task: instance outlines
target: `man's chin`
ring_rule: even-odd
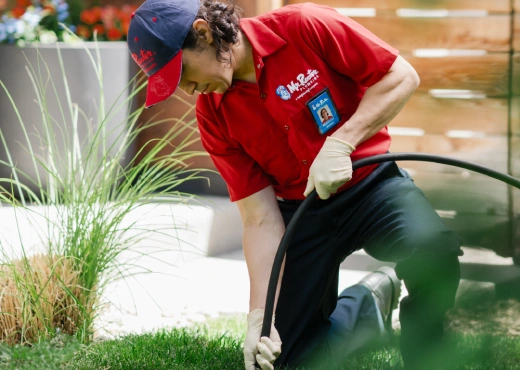
[[[224,89],[218,88],[214,91],[213,92],[213,93],[221,95],[225,93],[228,89]]]

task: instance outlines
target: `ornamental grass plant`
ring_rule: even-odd
[[[135,77],[112,106],[106,108],[99,47],[93,52],[84,45],[85,58],[89,59],[97,77],[100,92],[96,117],[89,117],[71,98],[69,80],[75,76],[67,76],[58,43],[56,47],[62,75],[60,80],[51,76],[48,66],[40,55],[36,64],[26,66],[36,98],[36,106],[41,112],[41,122],[23,122],[19,108],[4,84],[0,83],[19,120],[25,141],[20,143],[6,141],[4,134],[0,129],[0,141],[6,152],[6,158],[0,164],[9,168],[12,176],[0,179],[0,206],[14,215],[15,234],[22,247],[17,250],[0,238],[0,341],[11,344],[32,344],[60,333],[75,335],[81,344],[93,340],[95,320],[104,304],[103,294],[107,285],[119,279],[124,279],[138,273],[139,243],[154,233],[165,234],[165,229],[172,229],[174,223],[152,227],[140,227],[135,216],[140,207],[167,201],[175,204],[188,202],[193,196],[175,190],[183,182],[200,178],[198,170],[189,168],[190,159],[205,153],[190,148],[199,138],[194,119],[188,120],[193,105],[178,119],[139,121],[143,107],[135,109],[131,104],[146,84],[141,74]],[[132,151],[138,135],[145,130],[168,122],[171,128],[164,137],[149,141],[142,147]],[[9,148],[21,144],[29,154],[36,175],[30,176],[18,168]],[[24,228],[22,220],[28,220],[31,229],[38,234],[37,254],[30,245],[24,244]],[[50,98],[58,98],[59,114],[53,113],[49,107]],[[120,122],[114,122],[115,113],[124,109],[126,118]],[[58,83],[65,87],[65,96],[58,96]],[[136,258],[125,259],[120,257],[128,252]]]
[[[4,313],[0,317],[0,341],[12,345],[25,342],[34,343],[40,339],[41,334],[47,330],[47,326],[58,328],[65,333],[74,333],[78,331],[77,325],[92,315],[93,303],[85,301],[91,296],[83,293],[78,280],[78,269],[71,258],[61,257],[54,255],[36,255],[25,259],[16,260],[10,265],[0,266],[0,285],[2,289],[2,298],[0,302],[0,312]],[[84,308],[85,312],[79,309]]]

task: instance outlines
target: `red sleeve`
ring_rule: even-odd
[[[245,151],[240,145],[234,143],[220,126],[215,118],[211,108],[208,103],[203,101],[202,95],[198,98],[196,113],[202,145],[209,154],[213,162],[228,186],[231,201],[236,201],[248,197],[272,184],[268,177],[260,167]]]
[[[387,73],[397,57],[399,52],[376,36],[358,23],[329,7],[312,4],[304,4],[301,8],[301,14],[300,33],[317,54],[339,73],[348,76],[365,87],[369,87],[378,82]]]

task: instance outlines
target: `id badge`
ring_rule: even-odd
[[[341,118],[332,99],[329,89],[326,88],[320,92],[306,103],[306,104],[310,111],[316,124],[320,134],[324,134],[339,123]]]

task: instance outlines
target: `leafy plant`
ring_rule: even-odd
[[[101,308],[100,299],[106,286],[114,280],[131,276],[133,259],[122,263],[120,258],[123,253],[133,251],[139,256],[139,251],[133,248],[151,233],[163,233],[162,227],[140,229],[136,221],[128,221],[130,214],[143,206],[156,202],[158,198],[176,203],[185,202],[194,197],[176,191],[177,185],[199,177],[197,169],[189,169],[189,160],[204,153],[190,149],[191,144],[199,140],[193,120],[186,120],[193,106],[179,119],[139,122],[143,107],[133,110],[130,104],[145,85],[137,75],[127,86],[130,92],[125,99],[123,92],[115,104],[106,110],[99,48],[94,55],[85,45],[85,56],[91,60],[100,88],[98,117],[89,117],[72,101],[68,80],[58,44],[57,50],[66,93],[62,98],[57,92],[57,82],[52,79],[48,66],[40,54],[37,64],[27,67],[41,115],[41,122],[38,147],[44,149],[43,156],[38,154],[31,140],[28,124],[22,121],[19,109],[4,84],[0,81],[17,114],[25,139],[24,147],[30,156],[36,174],[33,178],[16,167],[4,134],[0,130],[0,140],[6,150],[7,158],[0,165],[8,166],[12,174],[10,178],[0,179],[0,206],[11,206],[17,219],[44,220],[45,230],[40,237],[45,253],[31,256],[24,245],[19,255],[13,256],[5,245],[1,245],[0,297],[0,341],[11,343],[32,343],[60,332],[75,334],[81,342],[88,342],[93,337],[93,323]],[[141,132],[151,127],[164,124],[173,121],[172,127],[165,136],[148,142],[134,154],[130,149]],[[59,114],[53,116],[48,104],[52,93],[59,100]],[[113,122],[115,113],[124,109],[128,117],[121,122]],[[88,126],[88,136],[80,137],[79,128]],[[117,140],[107,140],[117,132]],[[20,241],[24,230],[19,228]],[[161,151],[168,146],[169,151]]]

